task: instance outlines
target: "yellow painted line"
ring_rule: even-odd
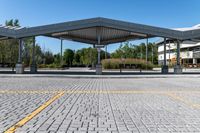
[[[47,107],[52,103],[63,95],[64,95],[64,92],[59,92],[59,93],[46,102],[30,114],[25,117],[18,122],[14,125],[5,131],[4,133],[14,133],[16,130],[24,125],[34,117]]]
[[[176,100],[180,101],[189,106],[197,109],[200,109],[200,104],[196,104],[181,97],[176,95],[177,94],[169,93],[167,95]]]

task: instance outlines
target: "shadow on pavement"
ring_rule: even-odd
[[[28,71],[25,71],[24,74],[43,74],[48,75],[48,74],[52,75],[56,74],[54,75],[96,75],[96,73],[95,72],[91,72],[75,71],[76,72],[72,71],[39,71],[36,73],[32,73]],[[167,73],[169,74],[161,74],[163,73],[156,71],[152,71],[154,72],[120,72],[122,73],[118,72],[103,72],[102,75],[171,75],[175,73],[171,72]],[[0,71],[0,74],[15,74],[15,71]],[[195,74],[200,74],[200,72],[184,72],[181,74],[189,74],[187,75],[192,74],[190,75]]]
[[[59,75],[96,75],[96,73],[94,72],[71,72],[67,71],[69,72],[63,71],[40,71],[36,73],[32,73],[28,71],[25,71],[24,74],[49,74],[54,75],[52,74]],[[121,72],[123,73],[117,72],[103,72],[102,75],[166,75],[168,74],[163,74],[159,72]],[[0,74],[15,74],[15,71],[0,71]],[[182,74],[200,74],[200,73],[194,72],[185,72]],[[173,72],[169,72],[171,73],[167,73],[170,74],[174,74]]]

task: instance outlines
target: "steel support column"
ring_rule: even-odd
[[[22,62],[22,54],[23,40],[21,39],[19,39],[19,43],[18,52],[18,61],[16,65],[16,74],[20,74],[24,73],[24,68]]]
[[[32,61],[30,69],[31,74],[32,73],[36,73],[37,71],[37,66],[35,58],[35,50],[36,40],[34,36],[33,38],[32,51]]]
[[[180,41],[177,41],[177,65],[180,65]]]
[[[96,73],[97,75],[101,75],[102,73],[102,68],[100,56],[101,50],[101,48],[97,48],[98,55],[98,59],[96,67]]]
[[[146,68],[147,70],[148,60],[148,37],[146,40]]]
[[[166,38],[164,38],[164,46],[163,44],[164,48],[164,62],[162,68],[162,72],[163,74],[167,74],[168,73],[168,69],[166,57]]]
[[[63,63],[63,54],[62,56],[63,52],[63,39],[61,39],[61,45],[60,58],[60,64],[62,67]]]
[[[171,48],[170,39],[169,42],[169,47],[168,45],[169,53],[169,58],[168,65],[172,64],[171,63],[171,57],[170,56],[171,52]]]
[[[107,44],[105,47],[105,59],[107,59]]]
[[[100,54],[101,52],[101,48],[97,48],[98,54],[98,64],[101,64]]]
[[[22,54],[23,40],[21,39],[19,39],[18,53],[18,64],[22,64]]]
[[[96,73],[97,75],[101,75],[102,73],[102,68],[100,55],[101,51],[101,46],[100,48],[101,42],[101,36],[100,29],[101,31],[100,27],[97,31],[98,36],[97,39],[98,44],[97,44],[98,58],[98,62],[96,66]]]
[[[176,65],[174,68],[174,73],[177,74],[181,74],[182,72],[181,64],[180,63],[180,43],[181,43],[178,39],[177,42],[177,57],[176,62],[177,60]]]

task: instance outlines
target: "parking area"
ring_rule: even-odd
[[[173,132],[200,132],[200,89],[199,78],[116,78],[84,78],[34,77],[24,78],[26,77],[8,78],[0,78],[0,132],[32,133],[35,132],[42,133],[46,132],[52,133],[54,132],[63,133],[67,132],[72,133],[102,133],[138,133]]]

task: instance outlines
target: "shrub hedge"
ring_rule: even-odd
[[[147,68],[148,70],[152,70],[154,66],[151,62],[148,62],[146,65],[146,61],[141,59],[137,59],[127,58],[125,59],[106,59],[102,60],[102,65],[104,69],[121,69],[119,68],[128,69],[145,69]]]
[[[61,66],[57,64],[53,64],[55,63],[51,64],[40,64],[39,63],[38,68],[61,68]]]

